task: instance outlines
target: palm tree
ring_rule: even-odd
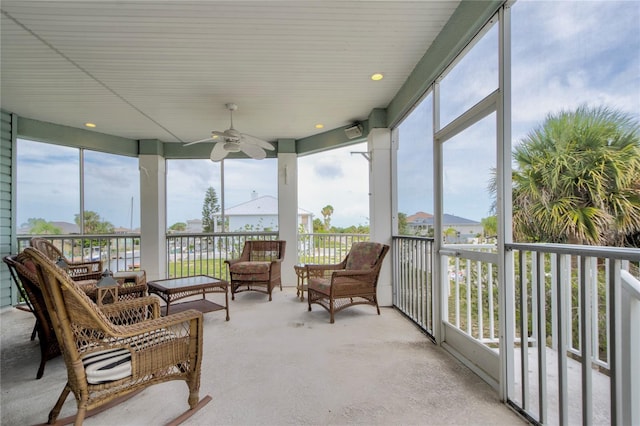
[[[623,245],[626,236],[640,232],[640,125],[631,116],[603,107],[590,108],[583,106],[574,111],[563,111],[557,114],[548,116],[543,124],[528,134],[514,150],[514,156],[517,166],[513,174],[513,213],[514,239],[518,241],[535,241],[582,244],[613,245]]]
[[[333,215],[334,209],[331,205],[326,205],[328,206],[323,207],[321,211],[322,216],[323,214],[324,220],[324,226],[327,233],[330,229],[330,225],[331,217],[332,213]]]

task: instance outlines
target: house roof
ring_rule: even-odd
[[[423,212],[419,212],[407,218],[407,224],[417,226],[424,225],[433,226],[434,221],[433,219],[433,215]],[[478,225],[481,223],[476,221],[449,214],[443,214],[443,226],[468,225]],[[414,218],[413,220],[409,220],[409,218]]]
[[[272,196],[261,196],[244,203],[225,209],[225,216],[247,216],[249,215],[254,216],[258,215],[261,216],[274,216],[278,215],[278,199]],[[298,207],[298,215],[303,216],[312,214],[313,213]]]
[[[411,215],[406,218],[407,223],[410,223],[423,220],[430,219],[434,216],[431,214],[420,211],[421,212],[416,212],[415,214]]]

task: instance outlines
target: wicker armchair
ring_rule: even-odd
[[[72,261],[66,258],[62,252],[50,241],[39,237],[35,237],[30,240],[30,246],[36,248],[47,256],[54,263],[61,259],[67,264],[66,270],[74,281],[91,280],[99,280],[103,271],[103,265],[101,260],[77,262]]]
[[[188,402],[191,409],[179,417],[182,421],[210,400],[208,396],[199,402],[199,392],[202,355],[203,314],[193,309],[161,318],[158,300],[150,296],[111,304],[98,308],[68,275],[45,255],[36,249],[29,247],[24,252],[35,264],[46,304],[67,366],[67,383],[49,415],[49,424],[55,423],[66,398],[73,391],[77,404],[76,425],[81,425],[85,417],[91,415],[93,410],[121,400],[148,386],[174,380],[185,380],[189,390]]]
[[[258,291],[269,295],[269,301],[272,301],[272,291],[274,287],[279,286],[282,291],[281,276],[281,264],[284,258],[285,253],[286,241],[278,240],[254,240],[250,241],[246,241],[240,258],[231,260],[224,260],[228,266],[231,280],[230,284],[231,288],[232,300],[235,300],[235,294],[244,291]]]
[[[377,298],[377,283],[383,260],[389,249],[388,245],[372,242],[357,242],[352,245],[350,252],[340,264],[326,265],[306,265],[308,281],[308,311],[311,311],[311,305],[315,303],[325,308],[330,314],[330,323],[334,323],[334,314],[348,307],[361,304],[375,305],[378,315],[380,314]]]
[[[12,277],[22,296],[26,301],[36,319],[35,329],[38,337],[41,355],[41,361],[37,372],[36,379],[40,379],[43,375],[46,362],[60,355],[61,351],[57,341],[51,320],[45,304],[44,297],[39,284],[35,265],[23,252],[22,254],[5,256],[3,260],[8,266]]]

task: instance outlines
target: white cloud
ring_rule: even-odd
[[[302,208],[312,212],[315,218],[323,219],[321,209],[327,205],[333,206],[334,210],[331,220],[331,225],[339,227],[347,227],[353,225],[365,225],[369,223],[368,170],[368,162],[360,155],[353,155],[349,152],[366,151],[366,144],[358,144],[334,150],[298,158],[298,205]]]

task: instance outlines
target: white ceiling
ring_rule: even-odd
[[[239,107],[233,118],[237,130],[271,141],[283,138],[299,139],[366,119],[373,108],[386,108],[458,5],[459,1],[122,1],[61,1],[1,0],[1,108],[27,118],[82,128],[85,122],[97,123],[95,131],[133,139],[157,139],[167,142],[184,142],[207,138],[211,131],[229,128],[229,114],[223,104],[234,101]],[[382,72],[386,77],[377,83],[369,79],[374,72]],[[315,123],[324,123],[324,130],[314,129]]]

